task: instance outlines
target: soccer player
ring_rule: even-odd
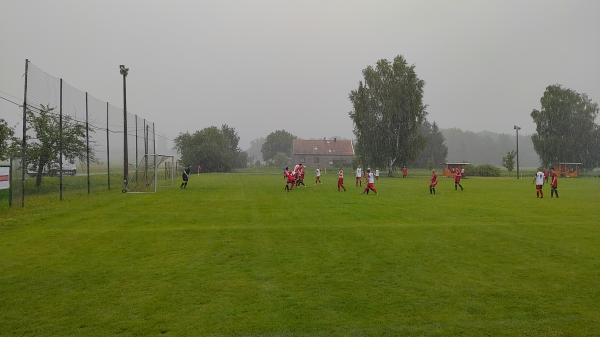
[[[460,186],[462,192],[464,190],[462,185],[461,184],[462,172],[460,169],[456,169],[458,170],[455,170],[454,181],[454,185],[456,191]]]
[[[357,167],[356,172],[356,186],[358,187],[359,185],[362,186],[362,169],[361,167]]]
[[[321,173],[320,168],[316,168],[315,173],[315,184],[321,184],[321,179],[320,181]]]
[[[338,181],[337,186],[338,192],[340,192],[340,188],[344,190],[344,193],[346,190],[344,186],[344,173],[343,168],[340,168],[338,172]]]
[[[367,185],[364,191],[363,190],[363,195],[364,193],[368,194],[370,192],[368,191],[373,191],[376,195],[377,193],[377,191],[374,185],[375,181],[374,173],[372,173],[369,167],[366,172],[367,172]]]
[[[297,177],[296,186],[301,186],[299,185],[305,186],[304,182],[303,182],[305,174],[304,171],[304,167],[302,163],[301,162],[298,166],[297,174],[296,179]]]
[[[375,171],[375,178],[378,182],[380,172],[377,168]]]
[[[539,169],[535,176],[534,180],[536,187],[536,197],[539,198],[543,198],[543,190],[544,178],[544,174],[541,169]]]
[[[182,182],[180,186],[180,189],[186,189],[191,171],[190,165],[183,170],[182,177]]]
[[[403,166],[402,169],[403,178],[407,178],[408,174],[408,168],[405,166]]]
[[[287,166],[284,171],[284,172],[286,179],[286,183],[285,190],[289,192],[290,191],[292,190],[295,184],[295,178],[294,173],[289,170]]]
[[[558,180],[558,176],[553,167],[552,167],[550,171],[551,179],[551,197],[552,199],[555,193],[557,199],[558,197],[559,199],[558,190],[557,192]]]
[[[436,193],[437,180],[437,176],[435,170],[432,170],[432,174],[429,187],[430,193],[431,194],[435,195]]]

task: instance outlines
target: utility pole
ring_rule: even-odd
[[[517,174],[517,179],[521,178],[520,177],[520,173],[519,158],[519,137],[518,139],[519,130],[522,128],[514,124],[514,129],[516,132],[516,156]]]
[[[123,110],[124,132],[124,157],[123,155],[124,160],[123,165],[124,163],[123,174],[123,187],[122,191],[123,193],[127,192],[128,184],[128,159],[127,126],[127,113],[126,90],[126,78],[128,74],[129,68],[127,68],[123,65],[119,65],[120,73],[123,78]]]

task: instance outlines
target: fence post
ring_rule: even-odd
[[[13,166],[12,157],[9,157],[9,192],[8,200],[9,208],[12,207],[12,199],[13,181],[13,176],[12,178],[13,172]]]
[[[59,190],[60,188],[59,195],[59,199],[63,201],[63,80],[61,77],[60,82],[60,92],[59,115]]]
[[[156,123],[152,122],[152,126],[153,144],[153,162],[154,176],[155,190],[156,193],[157,189],[157,183],[158,185],[157,177],[158,177],[156,161],[156,141],[155,124]]]
[[[108,190],[110,190],[110,148],[109,127],[109,104],[110,103],[106,102],[106,130],[107,150],[107,176]]]
[[[86,149],[87,177],[87,193],[90,194],[90,156],[89,135],[89,122],[88,101],[88,92],[86,92],[85,95],[85,100],[86,122]]]
[[[138,177],[138,133],[138,117],[139,116],[135,115],[135,160],[135,167],[136,173],[135,172],[136,181],[136,185],[137,183],[139,178]]]
[[[26,125],[27,103],[28,74],[28,69],[29,61],[30,60],[26,59],[25,66],[24,94],[23,108],[22,125],[22,136],[21,159],[21,207],[24,207],[25,195],[25,177],[27,164],[26,157],[26,133],[27,129]]]
[[[144,150],[144,186],[146,186],[148,177],[148,159],[147,154],[148,156],[147,137],[148,137],[147,130],[146,121],[147,120],[143,119],[143,130],[144,136],[143,134]]]

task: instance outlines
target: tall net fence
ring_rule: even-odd
[[[45,199],[68,199],[95,192],[112,190],[121,191],[156,191],[156,187],[170,186],[173,180],[165,174],[159,174],[158,164],[162,165],[162,170],[173,163],[166,165],[158,154],[172,154],[168,137],[157,136],[155,123],[132,113],[124,115],[123,110],[71,85],[62,79],[52,76],[27,60],[25,79],[25,144],[18,159],[13,157],[13,206],[19,206]]]

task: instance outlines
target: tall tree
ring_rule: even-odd
[[[445,143],[445,139],[436,123],[430,123],[426,120],[421,127],[421,134],[425,140],[425,146],[419,154],[414,162],[410,163],[416,167],[431,168],[436,167],[440,164],[446,161],[448,149]]]
[[[63,118],[62,125],[62,154],[63,158],[60,158],[61,138],[61,126],[59,117],[49,105],[41,105],[37,112],[27,111],[27,119],[28,131],[33,130],[34,136],[28,136],[26,151],[27,161],[27,167],[31,167],[35,169],[36,173],[36,188],[41,185],[43,176],[44,168],[55,164],[59,164],[61,161],[78,159],[85,160],[87,155],[86,132],[86,126],[83,124],[69,118]],[[90,160],[94,160],[94,155],[92,151],[90,153]],[[93,133],[92,128],[89,133]]]
[[[284,130],[277,130],[272,132],[266,137],[265,141],[262,146],[261,151],[263,155],[263,159],[266,161],[272,160],[277,153],[282,153],[288,156],[291,156],[293,141],[296,137],[292,134]]]
[[[246,167],[247,155],[239,149],[239,137],[235,129],[227,125],[223,125],[220,129],[214,126],[197,131],[192,134],[188,133],[181,133],[175,140],[176,148],[184,164],[195,166],[201,166],[204,171],[214,172],[212,171],[223,172],[229,171],[233,168]]]
[[[362,162],[369,165],[387,167],[391,175],[393,168],[414,160],[425,144],[420,129],[426,116],[426,107],[422,102],[424,81],[418,78],[414,65],[409,65],[403,56],[396,56],[392,62],[384,59],[379,60],[374,67],[370,66],[363,70],[364,81],[359,82],[358,88],[351,91],[349,97],[353,105],[353,110],[349,113],[354,123],[354,131],[357,141],[356,151]]]
[[[550,85],[546,89],[541,99],[541,109],[532,111],[531,116],[536,124],[536,133],[532,137],[535,150],[546,167],[558,162],[582,162],[585,167],[593,167],[598,164],[597,154],[600,149],[597,144],[599,135],[598,126],[595,121],[599,111],[598,104],[593,102],[587,95],[578,93],[573,90],[556,85]]]

